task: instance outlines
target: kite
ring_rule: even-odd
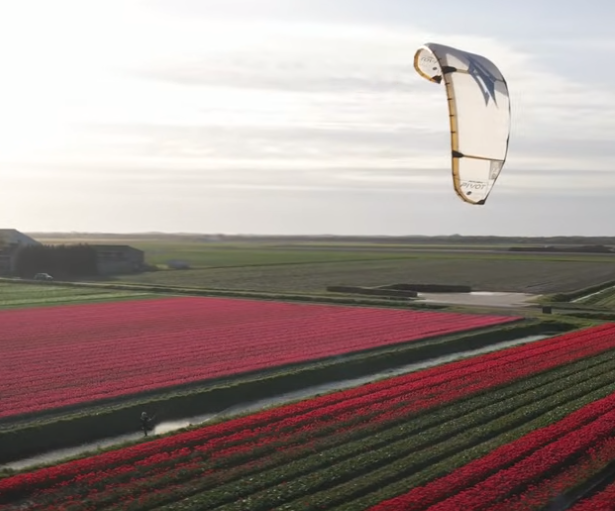
[[[415,69],[420,76],[436,84],[444,84],[448,103],[452,156],[452,175],[454,190],[464,202],[474,205],[484,205],[501,172],[507,157],[510,132],[511,109],[507,82],[495,64],[483,56],[435,43],[427,43],[416,51],[414,62]]]

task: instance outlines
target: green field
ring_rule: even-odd
[[[172,270],[164,269],[138,274],[104,278],[108,280],[153,285],[165,285],[279,293],[325,293],[327,286],[341,285],[360,286],[376,286],[394,283],[440,284],[470,285],[475,291],[519,292],[533,294],[547,294],[571,291],[615,279],[615,256],[600,254],[566,254],[509,252],[484,245],[402,244],[289,242],[281,243],[224,243],[169,239],[78,239],[70,242],[125,243],[144,250],[147,263],[163,268],[170,259],[184,260],[192,266],[190,270]],[[66,240],[39,238],[46,243],[60,243]]]
[[[121,238],[78,238],[70,240],[55,238],[47,238],[39,236],[38,241],[50,244],[71,243],[126,244],[145,251],[147,260],[151,264],[164,264],[170,259],[178,259],[186,261],[196,268],[239,266],[334,262],[419,258],[443,258],[448,259],[467,258],[521,260],[587,262],[615,262],[615,255],[604,254],[511,252],[507,250],[509,245],[423,243],[415,244],[340,242],[206,242],[187,239],[177,240],[172,237],[167,239]]]
[[[291,264],[271,261],[267,264],[255,265],[249,262],[240,265],[229,262],[228,266],[182,270],[168,270],[116,277],[120,281],[140,283],[185,286],[199,286],[208,288],[276,292],[324,292],[328,286],[339,285],[362,286],[376,286],[394,283],[444,284],[467,285],[478,291],[520,292],[536,294],[566,292],[615,279],[615,266],[612,262],[579,260],[560,260],[532,257],[508,257],[489,255],[485,257],[455,256],[448,254],[424,254],[405,257],[376,257],[366,260],[342,260],[332,261],[337,254],[332,254],[330,260]],[[253,261],[249,252],[242,255],[249,261]]]
[[[172,286],[169,292],[189,291],[249,294],[289,299],[290,294],[297,297],[307,295],[337,299],[341,295],[326,291],[329,286],[374,287],[395,284],[452,285],[469,287],[476,292],[522,293],[529,296],[503,296],[499,298],[451,296],[443,301],[450,307],[496,308],[521,306],[529,314],[528,299],[550,302],[551,296],[565,294],[615,280],[615,254],[586,253],[518,252],[507,250],[520,242],[466,242],[457,240],[446,243],[440,240],[412,242],[364,241],[272,240],[230,241],[212,241],[203,236],[177,235],[93,236],[68,239],[38,235],[37,239],[47,244],[66,243],[127,244],[143,250],[151,270],[130,275],[109,275],[88,279],[101,284],[145,286],[144,291],[150,286],[157,286],[156,292],[162,292],[164,286]],[[190,270],[170,270],[166,264],[173,259],[188,262]],[[441,295],[427,297],[431,302],[440,300]]]
[[[329,247],[325,247],[315,250],[310,247],[280,247],[275,244],[245,243],[225,243],[217,244],[197,242],[155,241],[131,240],[116,240],[110,239],[103,242],[115,244],[128,244],[145,252],[148,264],[163,265],[171,259],[178,259],[188,262],[192,267],[199,268],[235,266],[289,264],[365,260],[375,260],[404,257],[393,249],[382,250],[375,246],[371,250],[356,249],[349,250],[346,246],[334,250]],[[61,243],[56,239],[41,239],[46,243]],[[92,243],[98,243],[102,241],[84,239],[77,242]]]
[[[585,306],[591,306],[604,308],[611,309],[615,309],[615,288],[612,287],[596,293],[588,297],[577,302],[578,303]]]
[[[91,303],[105,301],[115,301],[127,299],[148,298],[156,295],[142,292],[122,291],[99,289],[83,288],[43,285],[14,283],[8,282],[0,282],[0,308],[7,308],[84,303]]]

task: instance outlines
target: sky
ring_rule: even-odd
[[[406,0],[53,0],[0,0],[0,227],[30,232],[180,232],[261,234],[438,235],[612,235],[615,212],[615,69],[608,64],[615,58],[615,35],[608,22],[615,18],[615,3],[599,0],[560,3],[528,1],[440,0],[433,2]],[[415,50],[426,42],[437,42],[486,56],[497,65],[507,80],[512,108],[510,147],[507,162],[485,207],[463,203],[452,190],[448,113],[444,89],[419,77],[412,65]]]

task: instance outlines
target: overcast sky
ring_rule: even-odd
[[[559,3],[530,1],[440,0],[436,2],[397,0],[0,0],[0,226],[28,231],[197,232],[291,234],[425,234],[582,235],[615,234],[615,69],[610,64],[615,57],[615,3],[599,0]],[[429,40],[485,55],[497,64],[509,83],[513,113],[509,159],[485,207],[464,204],[452,191],[446,98],[443,89],[418,77],[411,64],[416,48]]]

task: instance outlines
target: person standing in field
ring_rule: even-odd
[[[150,423],[151,419],[144,410],[141,415],[141,427],[144,434],[144,436],[148,436],[148,432],[150,428]]]

